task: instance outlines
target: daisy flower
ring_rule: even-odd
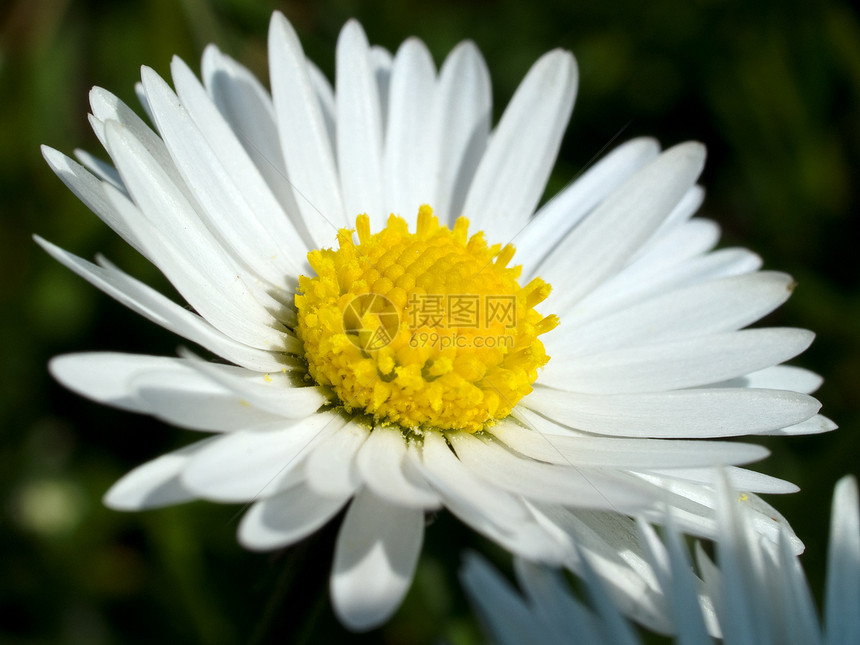
[[[510,551],[537,561],[576,564],[578,544],[606,555],[607,576],[629,537],[624,514],[673,505],[684,530],[712,537],[715,532],[713,466],[733,466],[732,481],[749,492],[788,492],[792,485],[735,467],[767,455],[760,446],[702,439],[766,433],[797,434],[831,429],[808,394],[820,383],[816,375],[780,364],[806,349],[813,335],[797,329],[743,329],[787,300],[793,283],[785,274],[759,271],[760,258],[741,248],[712,251],[719,234],[713,222],[692,218],[703,197],[696,183],[706,155],[700,143],[685,143],[661,153],[654,140],[636,139],[613,151],[542,207],[537,208],[573,106],[578,72],[572,54],[556,49],[536,61],[492,130],[490,73],[474,44],[462,43],[437,70],[422,42],[410,38],[393,55],[369,44],[358,22],[348,22],[337,41],[335,86],[306,58],[290,22],[276,12],[269,29],[270,92],[246,69],[211,45],[204,51],[201,82],[179,58],[172,61],[173,86],[145,67],[138,93],[154,129],[112,94],[96,87],[91,93],[91,125],[114,165],[79,151],[78,162],[45,147],[47,163],[81,200],[165,275],[189,306],[175,302],[100,257],[95,265],[39,239],[49,254],[127,306],[206,351],[211,359],[184,349],[178,358],[96,352],[55,358],[50,371],[67,387],[97,401],[214,435],[133,469],[105,494],[106,505],[136,511],[198,498],[251,505],[238,528],[239,541],[250,549],[272,549],[294,544],[346,509],[335,546],[330,588],[335,613],[357,631],[381,624],[397,609],[410,584],[423,540],[426,513],[443,507]],[[635,572],[614,579],[631,612],[643,603]],[[780,515],[757,500],[759,532],[776,536]]]
[[[698,543],[695,548],[699,577],[693,572],[685,545],[669,517],[667,533],[662,541],[648,524],[640,522],[640,535],[648,550],[650,565],[662,587],[677,634],[675,641],[678,645],[712,645],[716,642],[709,632],[715,632],[724,644],[835,645],[860,642],[860,514],[856,479],[847,475],[837,483],[833,497],[824,616],[819,620],[800,562],[790,546],[792,535],[783,532],[777,544],[758,536],[744,496],[723,482],[718,510],[721,520],[716,547],[716,565]],[[522,592],[518,592],[487,562],[475,554],[466,555],[460,578],[492,641],[501,645],[529,642],[639,645],[642,641],[614,605],[604,582],[586,565],[587,588],[583,600],[575,596],[561,573],[517,559],[514,568]]]

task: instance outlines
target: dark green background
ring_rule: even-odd
[[[144,63],[167,75],[171,54],[179,54],[197,70],[203,46],[212,40],[266,79],[266,31],[271,10],[281,8],[296,26],[309,56],[331,75],[337,31],[349,16],[360,18],[371,40],[393,50],[406,36],[417,35],[428,44],[438,64],[457,42],[470,37],[482,48],[492,71],[497,115],[532,62],[546,50],[562,46],[577,54],[581,75],[579,97],[548,194],[557,191],[611,141],[650,133],[667,145],[692,138],[706,142],[711,155],[702,180],[710,195],[703,211],[724,226],[724,245],[744,245],[762,254],[766,268],[790,271],[800,284],[792,300],[765,322],[813,329],[819,339],[796,363],[826,375],[819,397],[841,429],[827,436],[766,440],[774,455],[759,468],[800,484],[802,493],[773,500],[809,546],[803,560],[814,590],[820,596],[832,484],[844,473],[856,472],[860,362],[856,181],[860,159],[860,23],[847,2],[621,2],[557,0],[454,2],[316,2],[7,0],[0,9],[0,418],[0,643],[228,643],[345,640],[328,607],[326,588],[334,532],[330,529],[295,549],[272,555],[247,553],[234,542],[238,508],[204,503],[138,514],[122,514],[105,509],[99,500],[111,482],[136,464],[195,438],[190,433],[91,404],[61,389],[47,376],[45,364],[52,355],[86,349],[173,354],[181,341],[136,317],[49,259],[30,239],[33,231],[87,258],[100,252],[157,286],[162,279],[67,192],[44,164],[38,146],[44,142],[69,154],[76,147],[101,152],[86,120],[88,89],[100,84],[134,105],[133,86]],[[425,555],[405,606],[384,630],[356,639],[365,642],[480,642],[480,637],[454,576],[463,547],[478,547],[504,564],[508,559],[443,513],[427,530]]]

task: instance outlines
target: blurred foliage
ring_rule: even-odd
[[[724,226],[724,245],[746,245],[763,255],[766,267],[792,272],[799,284],[794,298],[766,322],[814,329],[819,335],[815,345],[795,362],[827,376],[818,397],[842,429],[829,435],[765,441],[774,454],[760,468],[800,484],[802,493],[773,500],[808,545],[804,561],[814,591],[823,589],[824,546],[832,485],[841,474],[858,471],[856,433],[860,424],[860,307],[857,254],[858,171],[860,160],[860,21],[847,1],[746,3],[735,0],[624,2],[588,0],[490,0],[422,2],[337,0],[277,2],[270,0],[7,0],[0,9],[0,359],[0,519],[0,640],[4,643],[243,643],[345,641],[326,598],[334,527],[292,549],[269,555],[246,553],[234,541],[239,508],[200,503],[130,516],[105,509],[99,499],[112,481],[140,462],[191,440],[193,434],[89,403],[63,390],[49,378],[45,365],[53,354],[91,349],[172,354],[181,341],[129,313],[49,259],[30,241],[33,231],[86,258],[100,252],[159,287],[164,281],[78,202],[43,164],[38,147],[100,149],[85,119],[89,86],[103,85],[131,104],[141,63],[167,76],[171,55],[178,54],[196,68],[204,45],[213,41],[266,79],[266,29],[271,10],[281,9],[297,27],[308,55],[332,74],[336,35],[347,17],[360,18],[371,40],[393,49],[410,34],[426,41],[439,64],[458,40],[475,39],[490,63],[498,113],[532,62],[546,50],[561,46],[577,54],[581,75],[579,100],[548,193],[556,192],[610,143],[649,133],[668,145],[693,137],[707,143],[711,157],[702,181],[710,193],[704,212]],[[504,564],[508,559],[443,512],[428,529],[424,556],[407,602],[385,629],[350,639],[366,643],[475,642],[482,640],[455,578],[462,548],[480,548]]]

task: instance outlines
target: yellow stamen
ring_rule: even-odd
[[[367,215],[356,217],[357,246],[350,230],[344,229],[337,234],[339,248],[312,251],[307,258],[317,277],[300,276],[295,302],[298,309],[298,336],[302,340],[310,374],[317,383],[332,387],[346,411],[362,411],[374,417],[376,423],[395,423],[403,428],[477,431],[510,413],[514,405],[531,390],[539,368],[549,360],[538,337],[559,324],[556,315],[543,317],[533,308],[550,294],[550,286],[537,277],[522,289],[517,282],[521,266],[507,267],[515,254],[512,244],[488,246],[481,231],[468,237],[468,220],[459,217],[452,230],[440,225],[429,206],[419,208],[415,233],[409,233],[405,220],[392,214],[385,228],[372,235]]]

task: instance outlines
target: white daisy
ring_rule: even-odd
[[[195,499],[253,503],[239,526],[239,541],[250,549],[271,549],[296,543],[347,507],[335,549],[330,591],[337,616],[352,629],[368,629],[385,621],[399,605],[410,584],[422,544],[425,512],[445,507],[478,531],[525,558],[576,566],[577,544],[604,555],[609,576],[630,535],[623,513],[656,508],[655,498],[674,506],[682,529],[709,536],[715,535],[713,466],[745,464],[767,455],[760,446],[700,439],[763,433],[799,434],[831,429],[809,394],[820,380],[806,371],[778,365],[806,349],[813,335],[796,329],[743,329],[787,300],[793,284],[786,274],[759,271],[759,257],[741,248],[711,252],[719,233],[712,221],[691,218],[703,198],[695,183],[704,162],[704,147],[691,142],[661,153],[653,140],[639,138],[616,149],[535,213],[577,93],[577,66],[568,51],[551,51],[534,64],[491,133],[490,74],[473,44],[458,45],[437,72],[424,44],[408,39],[394,56],[369,44],[357,22],[347,23],[338,40],[335,89],[305,57],[294,30],[281,14],[273,15],[269,37],[271,94],[244,68],[211,45],[203,54],[202,84],[179,58],[172,63],[174,89],[146,67],[138,92],[157,133],[108,91],[91,90],[92,126],[116,167],[79,152],[80,164],[46,147],[45,158],[62,180],[113,229],[160,269],[193,310],[176,303],[101,258],[94,265],[39,239],[52,256],[132,309],[224,360],[98,353],[58,357],[50,370],[65,385],[89,398],[216,435],[142,465],[117,482],[104,499],[112,508],[138,510]],[[735,467],[732,480],[747,491],[789,492],[790,485]],[[614,578],[631,611],[648,615],[636,575]],[[760,532],[777,535],[778,513],[758,500]]]
[[[699,578],[693,573],[684,543],[669,519],[667,536],[661,541],[650,526],[640,521],[641,540],[647,545],[650,566],[664,593],[679,645],[711,645],[716,642],[708,632],[715,632],[725,645],[840,645],[860,642],[860,514],[856,479],[847,475],[837,483],[833,498],[824,619],[819,620],[800,562],[791,547],[792,535],[782,532],[778,545],[758,535],[744,495],[739,495],[727,485],[721,486],[720,515],[716,566],[697,543],[696,556]],[[530,642],[636,645],[642,642],[630,624],[620,615],[604,583],[587,565],[586,601],[575,596],[561,573],[517,559],[514,568],[522,593],[515,590],[492,566],[475,554],[466,555],[460,578],[492,641],[500,645]]]

